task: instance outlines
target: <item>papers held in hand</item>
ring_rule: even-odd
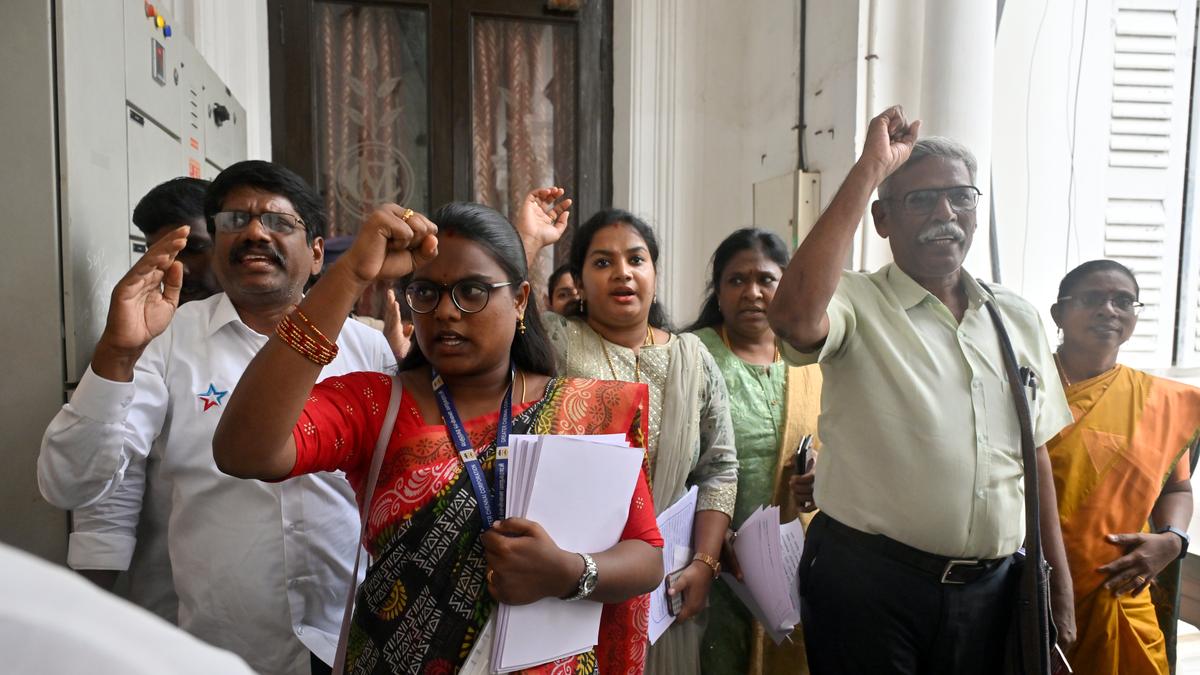
[[[804,543],[803,524],[797,519],[783,525],[779,523],[779,506],[761,507],[746,520],[738,531],[733,545],[745,583],[739,582],[730,574],[721,574],[724,580],[763,626],[776,644],[781,644],[792,632],[800,619],[800,606],[797,582],[797,574]]]
[[[684,495],[658,515],[657,523],[664,542],[662,551],[664,570],[668,575],[686,567],[692,561],[692,537],[698,490],[693,486]],[[648,626],[649,641],[653,645],[676,619],[669,606],[669,600],[667,596],[666,576],[663,582],[651,593],[650,600]]]
[[[510,438],[510,458],[505,514],[538,522],[562,550],[592,553],[606,550],[617,544],[628,520],[630,504],[642,466],[643,450],[629,447],[622,435],[588,436],[545,436],[515,435]],[[495,618],[495,631],[491,654],[491,671],[500,673],[523,669],[588,651],[598,643],[602,603],[586,600],[571,603],[555,598],[546,598],[527,605],[514,606],[499,604]]]

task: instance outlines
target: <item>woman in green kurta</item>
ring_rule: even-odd
[[[711,353],[727,384],[739,462],[738,487],[731,527],[738,528],[760,505],[780,504],[785,521],[795,517],[783,467],[804,434],[815,434],[820,398],[820,372],[816,367],[789,368],[782,362],[775,347],[775,337],[766,321],[766,310],[789,255],[780,237],[764,230],[747,228],[736,231],[723,241],[714,254],[709,295],[696,322],[690,327]],[[796,630],[791,643],[777,648],[725,583],[719,580],[711,591],[707,627],[700,655],[704,675],[762,675],[768,673],[808,673],[800,630]]]

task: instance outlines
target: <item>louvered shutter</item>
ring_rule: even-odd
[[[1176,300],[1179,275],[1182,210],[1192,76],[1192,55],[1195,30],[1195,0],[1116,0],[1114,4],[1113,76],[1104,231],[1104,256],[1124,263],[1137,274],[1146,306],[1134,335],[1122,350],[1122,361],[1135,367],[1169,367],[1175,346]]]

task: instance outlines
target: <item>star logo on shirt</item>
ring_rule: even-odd
[[[206,412],[211,408],[220,406],[224,397],[230,392],[226,391],[218,391],[211,382],[206,392],[198,393],[198,397],[204,404],[204,411]]]

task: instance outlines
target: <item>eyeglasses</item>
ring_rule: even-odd
[[[287,234],[305,225],[303,220],[296,216],[284,213],[272,212],[252,213],[244,211],[224,211],[213,214],[212,219],[215,229],[220,232],[229,233],[236,233],[245,229],[253,219],[257,218],[265,229],[273,233],[280,234]]]
[[[1109,304],[1119,313],[1135,315],[1139,315],[1145,306],[1132,295],[1121,293],[1110,295],[1100,291],[1093,291],[1074,296],[1065,296],[1058,298],[1058,302],[1073,301],[1087,309],[1097,309]]]
[[[933,211],[940,202],[942,195],[946,195],[951,209],[956,213],[973,212],[977,206],[981,191],[973,186],[965,185],[938,189],[932,189],[914,190],[897,199],[890,198],[886,201],[900,201],[905,209],[911,213],[924,215]]]
[[[405,287],[404,294],[407,302],[412,311],[419,314],[429,314],[436,310],[444,293],[448,291],[453,304],[463,313],[476,313],[482,311],[489,303],[491,292],[495,289],[512,285],[511,281],[491,283],[470,279],[458,281],[452,285],[440,284],[431,281],[421,280],[413,281]]]

